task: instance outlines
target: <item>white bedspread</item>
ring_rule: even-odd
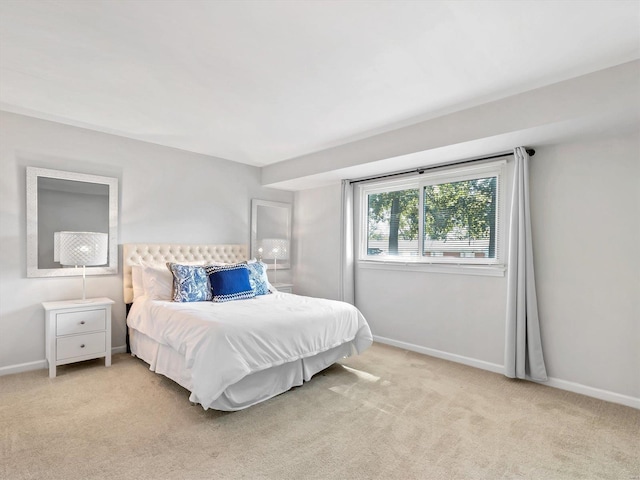
[[[191,399],[208,409],[214,400],[219,397],[226,388],[252,373],[302,358],[309,357],[350,341],[356,352],[360,353],[372,344],[372,334],[366,321],[358,309],[347,303],[277,292],[252,299],[220,303],[208,302],[180,303],[152,300],[142,297],[135,301],[128,316],[127,324],[160,343],[170,346],[185,357],[187,367],[191,370],[193,387]]]

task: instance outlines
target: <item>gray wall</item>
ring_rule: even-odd
[[[340,287],[339,283],[341,247],[340,243],[341,201],[341,188],[340,184],[296,192],[294,206],[294,253],[295,257],[293,274],[294,278],[294,293],[298,294],[340,300]]]
[[[537,275],[543,344],[549,374],[557,386],[593,394],[599,389],[635,399],[640,398],[640,256],[640,139],[637,131],[631,134],[603,136],[597,139],[537,148],[531,164],[531,191],[535,265]],[[489,277],[381,270],[357,269],[356,303],[370,323],[374,334],[422,351],[441,353],[447,357],[499,372],[503,363],[504,325],[506,294],[506,277]],[[298,293],[339,298],[340,188],[335,185],[296,193],[295,199],[297,251],[294,281]]]
[[[594,387],[640,398],[640,134],[612,137],[599,141],[565,144],[540,150],[540,157],[534,157],[531,170],[531,189],[534,249],[544,349],[551,376]]]
[[[120,137],[0,111],[1,142],[0,147],[0,324],[0,368],[42,362],[43,367],[45,355],[44,314],[40,302],[79,298],[83,284],[79,277],[53,278],[26,278],[26,189],[25,168],[30,166],[117,177],[120,191],[119,244],[132,242],[203,243],[249,243],[251,197],[292,203],[293,193],[264,188],[260,184],[260,172],[258,168]],[[125,321],[121,274],[87,277],[87,296],[107,296],[115,300],[113,324],[113,347],[125,345]],[[283,282],[289,272],[284,272],[277,277]]]

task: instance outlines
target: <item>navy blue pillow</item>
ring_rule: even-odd
[[[209,265],[205,267],[206,271],[209,276],[213,296],[212,300],[215,302],[223,302],[235,300],[246,299],[255,297],[255,291],[252,289],[249,278],[249,271],[246,264],[232,264],[230,265]]]

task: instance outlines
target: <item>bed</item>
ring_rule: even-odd
[[[190,401],[203,407],[226,411],[241,410],[278,395],[309,380],[312,376],[345,357],[362,352],[372,344],[372,335],[366,320],[354,306],[343,302],[307,297],[274,291],[254,298],[218,303],[207,301],[180,303],[154,297],[150,289],[142,292],[138,286],[134,301],[134,277],[143,265],[163,266],[168,262],[195,265],[218,263],[233,264],[247,261],[247,246],[238,245],[124,244],[123,249],[123,271],[124,299],[127,306],[128,343],[131,353],[149,364],[150,370],[170,378],[190,392]]]

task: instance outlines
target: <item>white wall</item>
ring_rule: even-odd
[[[26,178],[26,166],[31,166],[118,177],[120,191],[119,244],[133,242],[216,243],[249,243],[251,197],[292,203],[293,193],[261,187],[258,168],[120,137],[0,111],[1,142],[0,147],[0,296],[0,369],[21,364],[45,365],[44,315],[40,302],[77,298],[81,293],[81,279],[76,277],[62,278],[26,278]],[[125,318],[122,289],[122,279],[120,275],[92,276],[87,279],[87,296],[108,296],[115,300],[113,327],[113,346],[122,346],[125,341]]]
[[[305,295],[340,300],[340,228],[341,188],[340,183],[332,186],[296,192],[294,207],[294,245],[295,265],[293,273],[294,277],[294,293]]]
[[[640,230],[640,157],[638,132],[630,134],[537,148],[531,166],[531,198],[543,346],[549,375],[562,387],[593,394],[599,389],[636,399],[640,398]],[[431,350],[493,370],[503,365],[506,277],[485,277],[419,272],[414,273],[384,270],[357,269],[356,303],[370,323],[374,334],[411,345],[422,351]],[[297,193],[295,200],[296,218],[303,215],[297,230],[299,252],[294,280],[299,293],[337,296],[339,272],[340,187],[332,186]]]
[[[539,149],[531,164],[531,190],[534,251],[544,352],[550,376],[622,394],[640,398],[640,135],[636,132],[630,135],[614,136],[602,140],[567,144]]]

